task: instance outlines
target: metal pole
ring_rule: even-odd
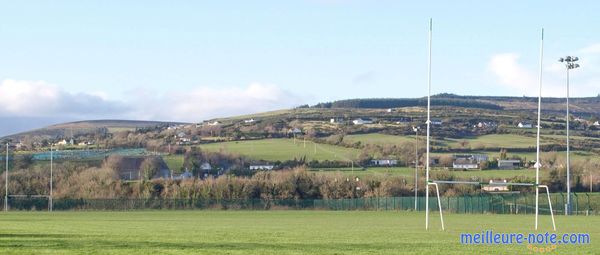
[[[415,177],[414,186],[415,192],[414,190],[415,202],[415,211],[417,211],[418,203],[417,198],[418,200],[418,191],[417,193],[418,187],[418,129],[419,128],[415,129]]]
[[[427,128],[427,137],[426,142],[427,146],[426,151],[426,211],[426,229],[428,229],[429,223],[429,181],[430,159],[430,147],[429,149],[430,141],[430,105],[431,83],[431,75],[432,41],[432,20],[430,17],[429,26],[429,38],[428,45],[429,43],[428,56],[428,85],[427,108],[427,122],[426,120]]]
[[[540,157],[540,139],[541,117],[541,97],[542,91],[543,57],[543,47],[544,31],[542,27],[541,34],[540,50],[539,69],[539,84],[538,107],[537,129],[537,133],[536,146],[537,146],[536,153],[536,187],[535,210],[535,229],[538,230],[538,224],[539,202],[539,171],[541,166]]]
[[[53,209],[53,146],[51,143],[50,150],[50,187],[49,206],[49,211],[52,211]]]
[[[567,89],[566,106],[567,110],[566,121],[566,130],[567,140],[566,144],[567,148],[566,162],[567,188],[567,201],[566,206],[565,215],[569,215],[571,210],[571,203],[570,180],[570,134],[569,136],[570,127],[569,122],[570,124],[569,107],[569,67],[567,64],[566,73],[566,84]]]
[[[5,170],[5,192],[4,207],[4,211],[7,211],[8,209],[8,169],[9,163],[8,165],[9,153],[9,144],[7,141],[6,145],[6,149]]]

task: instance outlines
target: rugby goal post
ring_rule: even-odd
[[[459,181],[431,181],[429,177],[430,167],[430,145],[431,107],[431,81],[432,51],[432,19],[429,20],[428,47],[428,70],[427,87],[428,91],[427,98],[427,114],[426,161],[426,212],[425,227],[427,231],[429,228],[429,186],[435,186],[442,230],[445,230],[443,218],[443,214],[439,192],[439,184],[467,184],[480,186],[483,184],[479,182]],[[536,143],[537,147],[536,154],[536,179],[535,183],[496,183],[495,186],[531,186],[535,187],[535,230],[538,230],[539,202],[539,189],[543,187],[546,191],[554,230],[556,230],[555,222],[548,185],[540,185],[539,176],[539,171],[541,166],[540,161],[540,139],[541,117],[542,76],[543,70],[543,50],[544,30],[542,27],[541,32],[540,50],[539,69],[539,85],[537,127],[537,136]]]

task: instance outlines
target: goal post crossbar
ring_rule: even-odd
[[[434,181],[430,181],[430,183],[445,184],[461,184],[478,185],[499,186],[540,186],[533,183],[513,183],[499,182],[495,183],[468,181],[452,181],[436,180],[432,180]]]
[[[439,184],[459,184],[480,185],[503,186],[525,186],[536,187],[536,192],[541,188],[545,189],[547,195],[548,203],[552,221],[553,229],[556,232],[556,227],[554,215],[550,196],[549,189],[547,185],[536,184],[532,183],[487,183],[483,182],[463,181],[445,181],[439,180],[441,181],[430,181],[427,183],[427,187],[431,185],[431,186],[435,186],[441,223],[442,230],[445,230],[445,227],[443,219],[443,213],[441,204],[441,200],[439,190]],[[537,228],[537,216],[538,216],[536,211],[536,230]],[[427,217],[429,213],[429,210],[426,210]],[[426,203],[429,204],[429,200],[428,197]],[[428,228],[428,223],[425,227]]]
[[[48,195],[8,195],[8,197],[25,198],[50,198],[50,196]]]

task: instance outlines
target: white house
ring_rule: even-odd
[[[387,113],[389,113],[393,112],[393,109],[389,108],[388,110],[387,108]]]
[[[275,167],[272,165],[250,165],[249,168],[251,170],[271,170]]]
[[[372,124],[373,122],[373,120],[372,119],[364,118],[359,118],[354,120],[351,122],[355,125]]]
[[[519,122],[518,127],[521,128],[531,128],[533,127],[532,123],[528,122]]]
[[[478,169],[479,167],[479,165],[476,160],[470,159],[460,158],[453,160],[453,169]]]
[[[209,122],[208,125],[213,126],[219,125],[221,123],[219,121],[215,121],[213,122]]]
[[[288,134],[298,135],[302,134],[302,130],[298,128],[291,128],[288,130]]]
[[[490,180],[488,185],[482,185],[482,190],[488,192],[504,192],[509,191],[507,184],[506,186],[507,181],[505,180]]]
[[[253,119],[247,119],[249,120],[244,120],[244,123],[252,123],[256,121]]]
[[[204,171],[208,171],[212,169],[211,165],[209,163],[205,162],[201,164],[200,169]]]
[[[57,145],[66,145],[70,143],[65,139],[64,139],[62,140],[58,142],[57,141]]]
[[[593,126],[600,126],[600,122],[599,121],[595,121],[593,124]]]

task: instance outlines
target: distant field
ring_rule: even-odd
[[[448,138],[447,141],[451,141],[447,144],[450,146],[459,148],[461,147],[460,142],[464,141],[468,142],[465,147],[469,148],[483,148],[487,147],[496,148],[521,148],[536,147],[536,138],[532,137],[510,134],[492,134],[488,135],[479,136],[474,138],[456,139],[452,139]]]
[[[169,168],[170,169],[174,171],[175,173],[179,173],[182,168],[183,168],[184,160],[184,156],[182,155],[164,155],[166,156],[162,156],[163,159]]]
[[[310,141],[306,141],[306,147],[302,139],[297,139],[295,144],[293,139],[265,139],[263,140],[254,140],[214,143],[200,145],[201,149],[209,151],[224,151],[247,156],[251,158],[273,161],[281,160],[279,161],[289,160],[306,156],[307,160],[338,160],[342,161],[347,160],[356,159],[360,151],[356,149],[324,144],[316,144]]]
[[[460,139],[449,138],[432,140],[432,145],[437,144],[441,146],[447,146],[455,148],[462,148],[461,142],[465,142],[465,148],[481,149],[488,148],[522,148],[535,147],[536,143],[536,138],[527,136],[512,134],[491,134],[489,135],[485,135]],[[402,136],[374,133],[364,134],[348,135],[344,137],[344,142],[352,144],[358,142],[362,144],[393,145],[398,145],[407,142],[414,143],[416,137],[412,136]],[[425,144],[425,137],[421,135],[420,138],[420,143]],[[546,144],[550,141],[544,141],[543,139],[542,144]]]
[[[15,212],[3,213],[0,219],[0,254],[228,254],[446,254],[534,254],[526,244],[500,245],[465,245],[460,243],[460,233],[478,233],[489,230],[499,233],[544,233],[551,230],[550,216],[540,216],[540,230],[533,231],[533,215],[509,215],[445,214],[446,231],[441,231],[438,215],[432,211],[430,231],[424,229],[424,212],[384,211],[138,211],[134,212]],[[554,253],[559,254],[600,254],[600,242],[596,241],[600,233],[600,216],[573,216],[567,217],[558,215],[557,220],[558,233],[589,233],[592,243],[585,245],[558,245]],[[544,248],[549,245],[535,245]]]
[[[361,142],[361,144],[374,144],[381,145],[394,144],[398,145],[402,143],[409,142],[414,143],[415,139],[414,137],[392,135],[375,133],[371,133],[369,134],[364,134],[350,135],[344,136],[344,142],[347,143],[352,144],[357,142]]]
[[[353,172],[351,168],[323,169],[311,169],[311,171],[321,174],[333,174],[340,173],[347,176],[356,176],[360,177],[371,176],[401,176],[406,178],[410,183],[414,178],[414,168],[406,167],[378,167],[376,168],[368,168],[364,170],[361,168],[355,168]],[[481,181],[487,181],[491,179],[509,179],[518,176],[535,177],[535,171],[530,169],[512,170],[490,170],[456,171],[436,169],[432,169],[431,173],[445,172],[453,175],[459,178],[466,179],[478,179]],[[422,167],[419,171],[420,176],[424,176],[424,170]],[[542,176],[548,174],[543,171],[540,171]]]

